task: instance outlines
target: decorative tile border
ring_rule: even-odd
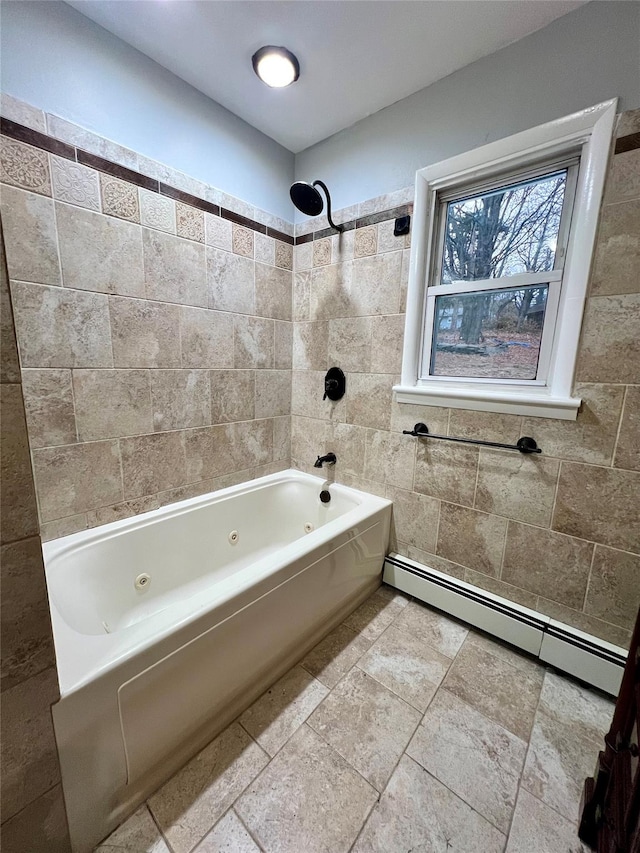
[[[339,223],[343,232],[363,228],[393,219],[406,216],[412,214],[413,204],[405,204],[396,207],[381,211],[365,216]],[[296,236],[295,245],[300,245],[325,238],[336,234],[335,229],[330,227]]]
[[[640,148],[640,132],[636,132],[618,138],[615,145],[614,154],[625,153]]]
[[[58,140],[50,136],[6,118],[0,116],[0,131],[4,136],[27,144],[84,166],[90,167],[103,174],[117,180],[123,181],[149,191],[218,216],[231,222],[290,245],[294,245],[294,238],[280,230],[271,227],[233,211],[161,182],[142,173]],[[124,217],[137,221],[139,214],[136,210]],[[105,181],[101,180],[104,202],[104,191]],[[122,216],[122,212],[112,214]],[[173,224],[171,230],[176,231]]]

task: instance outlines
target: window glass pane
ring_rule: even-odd
[[[548,284],[524,287],[436,297],[430,374],[436,376],[508,379],[535,379],[536,375],[548,292]]]
[[[469,281],[494,278],[522,273],[548,271],[554,268],[556,248],[567,177],[567,169],[539,178],[448,203],[446,209],[446,214],[441,283],[445,284],[454,281]]]

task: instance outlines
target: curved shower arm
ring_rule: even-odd
[[[331,203],[331,199],[329,191],[327,187],[322,180],[317,180],[313,182],[313,186],[319,186],[323,189],[326,196],[327,202],[327,218],[330,226],[340,232],[343,230],[343,226],[335,223],[332,218]]]

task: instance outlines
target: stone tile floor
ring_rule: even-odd
[[[613,702],[384,585],[147,801],[135,814],[96,849],[103,853],[348,853],[583,853],[576,829],[582,782],[592,771],[613,711]]]

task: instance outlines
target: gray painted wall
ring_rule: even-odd
[[[296,180],[322,179],[330,186],[334,208],[339,208],[413,184],[416,170],[452,156],[619,95],[621,110],[640,107],[640,4],[636,2],[592,2],[553,22],[549,26],[453,74],[301,152],[296,156]]]
[[[293,179],[294,157],[292,153],[63,2],[12,2],[2,2],[1,83],[5,92],[46,111],[54,113],[151,158],[167,164],[276,215],[291,221],[292,209],[286,189]]]

